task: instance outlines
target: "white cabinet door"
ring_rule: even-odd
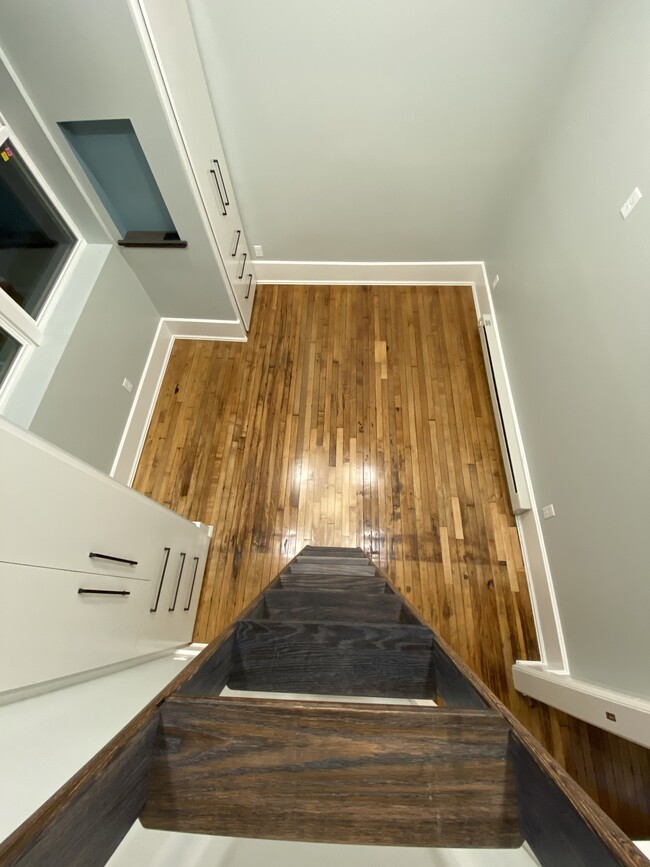
[[[17,563],[155,581],[160,573],[164,546],[187,550],[201,533],[195,525],[31,435],[0,422],[0,476],[6,495],[0,498],[0,561]]]
[[[145,581],[10,564],[0,562],[0,597],[3,601],[0,610],[0,691],[12,690],[122,661],[134,656],[138,629],[139,613],[148,602],[150,583]]]
[[[140,626],[136,649],[138,654],[152,653],[165,648],[191,643],[207,557],[209,538],[207,533],[197,539],[193,547],[184,549],[171,549],[167,551],[160,577],[151,589],[149,603],[140,618]]]
[[[243,231],[243,227],[222,145],[187,3],[183,0],[130,0],[135,16],[143,12],[145,24],[174,116],[178,124],[207,215],[245,327],[249,328],[255,289],[255,272]]]

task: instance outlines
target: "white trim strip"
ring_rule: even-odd
[[[258,284],[273,284],[278,283],[302,285],[306,284],[339,285],[421,285],[444,284],[452,285],[469,284],[484,284],[483,262],[337,262],[256,260],[255,265]]]
[[[173,338],[182,339],[199,339],[243,342],[247,341],[246,332],[241,322],[236,320],[182,319],[163,318],[163,320]]]
[[[518,661],[512,668],[514,684],[518,691],[607,731],[628,739],[650,749],[650,701],[638,698],[573,678],[568,674],[547,670],[539,663]]]
[[[488,277],[483,265],[483,278],[481,282],[481,290],[478,294],[479,304],[477,311],[479,317],[490,316],[493,330],[493,363],[500,365],[500,399],[510,418],[510,434],[517,447],[530,502],[530,510],[515,516],[526,572],[542,664],[543,668],[569,673],[568,660],[550,567],[547,556],[529,469],[510,384]]]
[[[131,487],[144,444],[173,344],[173,338],[163,319],[161,319],[152,343],[145,367],[136,392],[110,474],[116,480]]]

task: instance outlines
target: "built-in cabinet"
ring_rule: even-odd
[[[209,528],[184,519],[32,435],[0,420],[0,477],[4,483],[0,505],[0,658],[0,693],[128,660],[191,642],[209,543]]]
[[[245,326],[249,328],[256,286],[255,271],[245,234],[212,105],[188,7],[184,0],[129,0],[135,19],[141,23],[140,33],[146,48],[150,48],[153,76],[160,75],[165,94],[178,127],[194,178],[232,290]]]

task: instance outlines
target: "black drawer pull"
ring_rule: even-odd
[[[183,610],[186,611],[190,610],[197,572],[199,561],[199,557],[195,556],[194,558],[194,569],[192,581],[189,596],[186,605]]]
[[[225,205],[229,206],[230,204],[226,186],[218,159],[214,159],[212,163],[216,165],[223,190],[224,195],[225,199]]]
[[[222,210],[222,216],[227,216],[227,211],[219,183],[216,172],[211,168],[210,172],[214,179],[215,184],[217,189]]]
[[[244,273],[247,256],[247,255],[246,251],[242,254],[241,263],[241,271],[238,276],[238,279],[242,279]]]
[[[168,609],[171,613],[175,610],[178,594],[180,586],[185,563],[186,553],[182,551],[180,555],[181,561],[177,583],[171,607]]]
[[[78,588],[78,594],[83,595],[110,595],[121,596],[125,597],[130,595],[131,591],[104,590],[100,590],[83,588]]]
[[[240,239],[242,233],[241,230],[237,230],[234,234],[230,252],[231,257],[235,257],[237,253],[238,248]]]
[[[246,301],[249,297],[251,289],[253,276],[252,274],[249,274],[248,284],[246,293],[245,298]]]
[[[150,609],[150,613],[155,613],[157,610],[159,602],[167,567],[171,549],[168,547],[164,548],[165,553],[165,557],[161,574],[160,580],[156,594],[154,606]]]
[[[104,554],[95,552],[90,552],[88,556],[92,559],[101,559],[125,564],[133,566],[138,566],[138,561],[133,560]]]

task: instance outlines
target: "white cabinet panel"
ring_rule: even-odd
[[[122,661],[135,655],[139,614],[149,598],[149,582],[4,563],[0,563],[0,597],[3,601],[0,617],[0,691],[14,689]]]
[[[0,561],[26,564],[107,575],[154,580],[158,577],[164,545],[184,550],[192,546],[199,530],[189,522],[28,434],[8,429],[3,424],[0,428],[0,475],[5,490],[12,493],[0,498]],[[90,552],[135,561],[131,564],[107,559],[89,557]]]
[[[249,328],[254,295],[255,271],[244,236],[243,228],[208,89],[187,3],[182,0],[129,0],[137,15],[142,12],[149,38],[165,83],[168,98],[185,146],[207,215],[245,327]]]
[[[166,555],[165,564],[159,578],[151,589],[149,603],[140,620],[140,629],[136,647],[137,654],[145,654],[191,642],[207,557],[209,538],[206,534],[197,539],[193,547],[182,550],[170,550]]]

